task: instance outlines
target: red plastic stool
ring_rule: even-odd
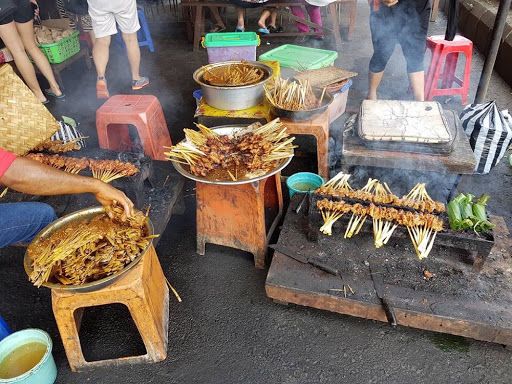
[[[435,35],[427,38],[427,48],[431,49],[432,57],[430,66],[427,73],[425,85],[425,100],[431,100],[436,96],[460,95],[462,99],[462,103],[466,105],[470,83],[470,76],[472,57],[472,51],[473,45],[472,41],[462,36],[458,35],[451,41],[444,40],[444,35]],[[463,81],[455,76],[455,72],[459,56],[461,53],[466,56]],[[453,83],[455,83],[460,87],[452,88]],[[441,80],[441,88],[438,87]]]
[[[143,146],[145,154],[155,160],[165,160],[164,151],[164,146],[170,147],[172,143],[161,105],[156,97],[151,95],[117,95],[108,99],[96,112],[96,125],[99,143],[100,148],[122,151],[126,150],[131,147],[132,143],[129,134],[128,127],[129,123],[135,126]]]

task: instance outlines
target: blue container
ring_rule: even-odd
[[[31,369],[19,376],[9,379],[4,379],[0,378],[0,384],[52,384],[56,381],[57,369],[52,354],[52,341],[49,335],[44,331],[37,329],[26,329],[11,334],[5,338],[0,342],[0,362],[13,351],[19,347],[29,343],[39,342],[47,346],[46,351],[40,362]]]
[[[193,91],[193,97],[194,97],[196,101],[196,105],[199,106],[199,103],[202,97],[202,90],[200,89]]]
[[[289,192],[290,199],[295,193],[305,193],[313,191],[322,185],[324,181],[322,177],[316,174],[308,172],[300,172],[294,174],[288,178],[286,182]]]
[[[0,341],[12,333],[12,331],[9,327],[8,325],[2,317],[0,315]]]

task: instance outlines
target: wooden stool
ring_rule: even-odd
[[[196,182],[196,192],[197,206],[196,210],[197,224],[197,252],[201,255],[205,255],[205,243],[212,243],[232,247],[253,253],[256,268],[264,268],[268,242],[282,215],[283,202],[280,177],[279,173],[257,182],[237,185],[222,185]],[[275,217],[271,221],[267,210],[275,210]]]
[[[96,125],[99,143],[100,148],[124,151],[131,145],[128,129],[128,125],[131,124],[135,126],[144,148],[144,153],[154,160],[166,160],[164,153],[164,146],[169,147],[172,145],[171,139],[161,105],[156,97],[151,95],[116,95],[108,99],[96,112]]]
[[[329,179],[328,151],[329,141],[329,113],[328,110],[316,116],[311,120],[301,121],[296,122],[285,119],[281,119],[282,123],[287,127],[287,132],[291,135],[311,135],[316,138],[317,152],[318,174],[324,178],[325,181]]]
[[[62,290],[52,290],[52,307],[71,370],[77,371],[95,367],[111,366],[128,363],[149,362],[156,362],[164,360],[167,356],[169,309],[169,292],[164,275],[153,246],[151,246],[139,264],[119,279],[107,287],[96,291],[79,293]],[[79,337],[79,325],[83,308],[102,305],[119,303],[126,305],[143,340],[147,353],[146,355],[125,357],[121,358],[90,362],[86,361],[83,355]]]

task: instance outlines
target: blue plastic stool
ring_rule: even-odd
[[[0,315],[0,341],[12,333],[12,331],[2,317]]]
[[[145,15],[143,7],[137,7],[137,10],[139,21],[141,27],[137,33],[138,43],[140,47],[145,46],[149,48],[150,52],[155,52],[154,44],[151,35],[147,21]],[[124,46],[124,41],[123,41],[121,33],[119,32],[116,37],[117,40],[120,45]]]

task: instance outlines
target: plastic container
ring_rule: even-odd
[[[223,33],[208,33],[202,40],[202,45],[207,49],[208,61],[210,64],[219,62],[243,60],[256,61],[256,47],[259,46],[260,42],[259,36],[254,32],[225,32]]]
[[[338,56],[337,51],[325,50],[288,44],[286,44],[265,53],[259,56],[259,61],[278,61],[282,67],[295,69],[300,71],[312,69],[317,69],[333,65]]]
[[[0,341],[12,333],[12,331],[8,325],[2,317],[0,315]]]
[[[48,59],[51,64],[59,64],[78,53],[80,51],[79,32],[75,30],[72,34],[62,39],[55,43],[45,44],[40,44],[39,47]]]
[[[0,362],[10,353],[22,345],[35,342],[39,342],[47,346],[46,351],[39,363],[34,366],[33,368],[21,375],[10,379],[4,379],[0,378],[0,384],[53,384],[57,376],[57,369],[52,354],[52,341],[49,335],[44,331],[37,329],[27,329],[13,333],[0,342]]]
[[[316,189],[321,186],[324,182],[323,178],[316,174],[308,172],[300,172],[292,175],[288,177],[286,182],[289,192],[290,198],[297,193],[307,193]]]
[[[193,92],[193,96],[196,101],[196,105],[198,108],[201,99],[202,97],[202,90],[200,89],[198,89]]]
[[[328,108],[329,119],[330,124],[331,123],[341,116],[345,112],[347,103],[349,90],[352,84],[352,80],[349,79],[338,91],[332,94],[333,100]]]

